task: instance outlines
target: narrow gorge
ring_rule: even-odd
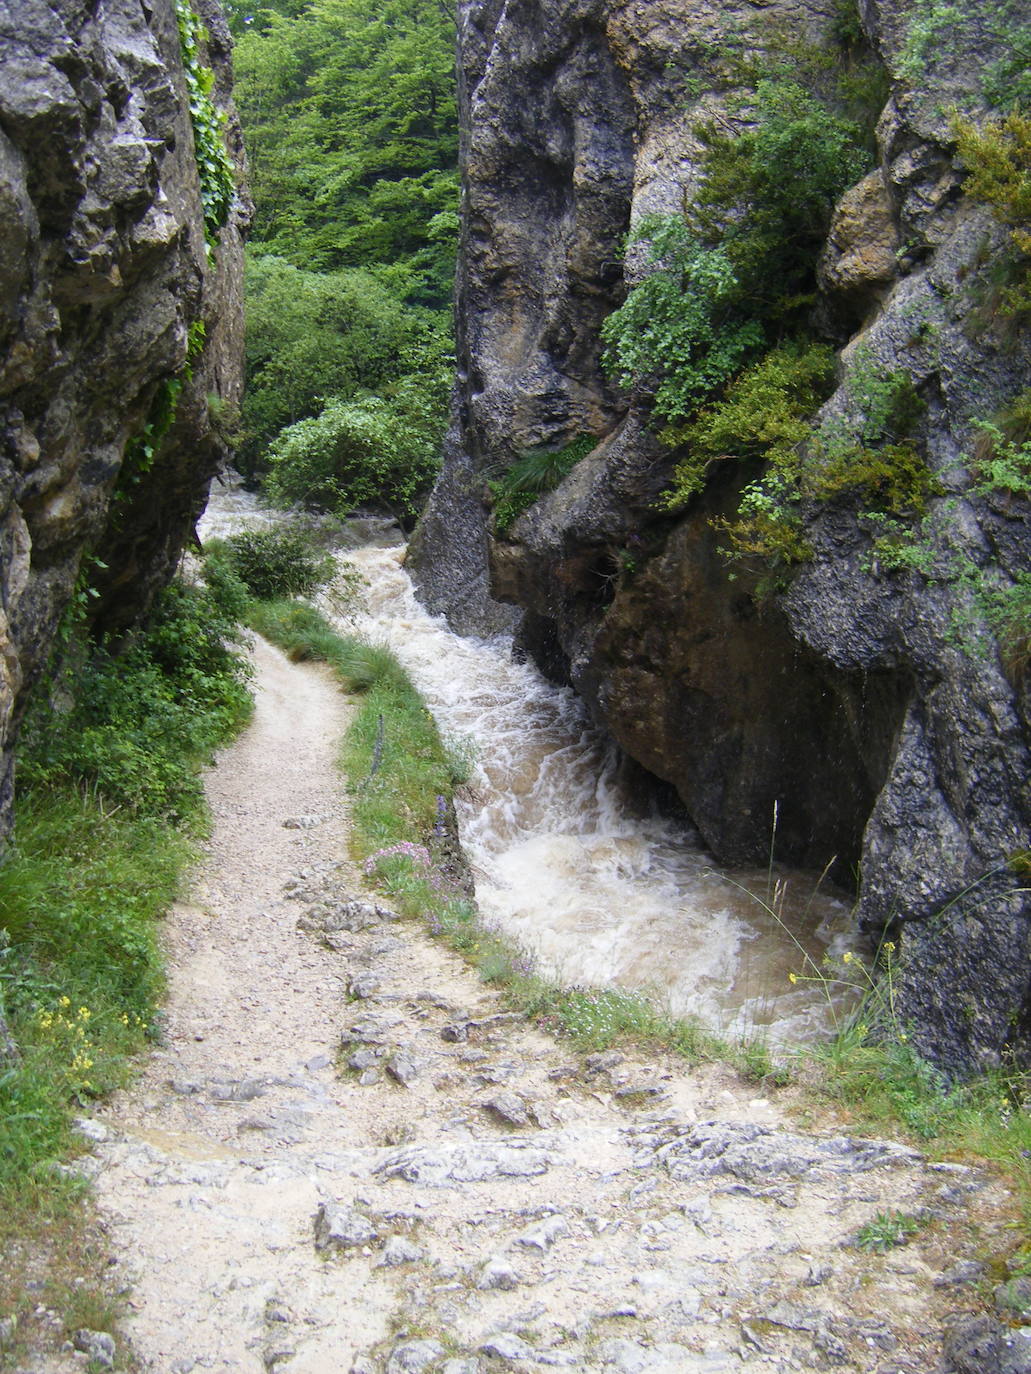
[[[560,1367],[606,1374],[764,1374],[846,1367],[862,1374],[1028,1374],[1031,1369],[1031,84],[1028,0],[289,0],[0,0],[0,1369],[33,1374],[119,1369],[464,1374]]]

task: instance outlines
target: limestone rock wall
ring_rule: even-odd
[[[208,253],[174,0],[0,0],[0,511],[0,751],[0,830],[9,825],[13,745],[26,694],[48,659],[55,631],[82,570],[101,629],[120,629],[136,619],[171,572],[204,504],[210,478],[227,452],[220,431],[239,402],[242,383],[242,235],[249,217],[246,197],[239,197],[218,248]],[[215,102],[229,112],[228,142],[242,176],[243,148],[230,105],[229,32],[215,0],[196,7],[210,33],[204,60],[216,72]],[[173,378],[183,382],[174,424],[151,459],[122,474],[127,448],[153,418],[156,398]]]
[[[858,883],[858,916],[875,939],[890,935],[905,953],[898,1003],[919,1048],[952,1071],[996,1063],[1010,1049],[1027,1056],[1031,1031],[1031,925],[1022,880],[1009,861],[1029,844],[1027,673],[989,647],[963,648],[954,630],[969,594],[954,580],[879,569],[854,504],[839,499],[809,510],[807,534],[817,553],[782,594],[757,603],[747,576],[734,578],[717,550],[711,517],[733,513],[743,476],[727,463],[682,517],[662,513],[655,501],[671,477],[671,454],[655,441],[639,398],[614,393],[600,369],[598,328],[641,268],[619,251],[627,226],[649,210],[675,211],[689,201],[699,180],[698,117],[721,118],[728,52],[760,58],[775,27],[809,43],[825,43],[838,10],[822,0],[776,0],[772,5],[644,0],[621,4],[465,0],[459,7],[464,137],[463,243],[458,286],[459,378],[448,464],[410,557],[424,600],[464,630],[490,630],[519,607],[518,639],[550,673],[572,683],[625,751],[675,788],[716,856],[731,861],[764,858],[777,803],[779,855],[819,868],[836,856],[838,878]],[[964,462],[976,418],[1010,402],[1031,375],[1028,335],[975,322],[1005,230],[965,196],[945,109],[998,52],[998,36],[976,16],[928,47],[917,86],[905,58],[908,7],[863,0],[862,23],[890,78],[890,95],[877,127],[878,166],[841,199],[819,264],[819,319],[841,345],[841,388],[827,409],[848,417],[854,367],[905,368],[928,408],[921,439],[947,493],[949,557],[995,567],[1003,582],[1028,564],[1027,503],[975,497]],[[491,538],[486,480],[528,449],[560,446],[587,432],[598,446],[501,538]]]

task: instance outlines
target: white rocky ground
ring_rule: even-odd
[[[938,1368],[943,1313],[977,1306],[977,1257],[1008,1204],[1000,1184],[961,1164],[930,1164],[902,1146],[801,1132],[772,1102],[719,1065],[692,1070],[676,1059],[641,1062],[615,1052],[585,1058],[502,1010],[466,966],[417,927],[374,908],[346,854],[347,798],[332,760],[350,708],[328,678],[259,643],[255,723],[221,758],[207,781],[217,829],[190,903],[177,907],[166,927],[170,977],[166,1040],[138,1081],[92,1122],[100,1202],[131,1297],[130,1335],[142,1368],[163,1374],[231,1370],[310,1374],[571,1370],[747,1374],[829,1368],[926,1374]],[[895,1208],[929,1222],[911,1244],[877,1256],[849,1243],[865,1222]]]

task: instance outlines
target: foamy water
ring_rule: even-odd
[[[541,970],[566,982],[646,990],[674,1014],[694,1014],[730,1034],[764,1028],[774,1040],[806,1038],[829,1028],[834,1020],[821,985],[788,979],[814,970],[828,953],[837,956],[852,945],[847,903],[816,887],[816,876],[785,871],[719,871],[693,834],[664,817],[637,815],[618,784],[618,753],[587,721],[576,695],[547,682],[532,665],[512,661],[509,639],[460,638],[420,606],[403,566],[403,545],[384,546],[385,522],[369,521],[358,533],[381,541],[346,553],[368,581],[364,609],[345,628],[390,646],[409,671],[446,736],[474,758],[470,783],[455,797],[462,841],[472,867],[482,916],[534,956]],[[251,496],[232,488],[215,494],[201,530],[205,538],[268,519]]]

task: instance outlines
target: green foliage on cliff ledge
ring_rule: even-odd
[[[968,172],[963,189],[973,198],[989,205],[1000,222],[1009,227],[1015,280],[1002,291],[999,303],[1002,313],[1012,319],[1031,313],[1031,114],[1014,112],[1001,119],[979,123],[956,116],[952,125],[961,158]]]
[[[607,318],[602,328],[606,367],[622,386],[640,385],[652,394],[655,415],[672,422],[685,420],[708,395],[735,373],[748,353],[758,346],[763,334],[759,321],[745,317],[740,310],[741,285],[727,254],[722,249],[705,247],[678,216],[648,216],[638,224],[631,242],[648,242],[647,257],[653,268],[629,293],[624,305]]]
[[[810,416],[831,392],[835,376],[835,355],[830,346],[801,339],[789,341],[777,346],[730,383],[722,399],[698,413],[688,424],[671,432],[670,439],[685,446],[688,455],[677,464],[672,487],[662,503],[675,510],[704,488],[712,463],[725,460],[767,460],[776,470],[790,470],[797,462],[798,445],[811,433]]]
[[[555,489],[572,470],[574,466],[596,446],[598,440],[592,435],[582,435],[559,449],[535,449],[522,454],[505,472],[488,482],[493,504],[494,529],[498,534],[503,533],[543,495]]]
[[[840,116],[794,82],[762,81],[757,89],[751,127],[730,136],[711,127],[701,130],[707,145],[703,161],[704,181],[689,216],[651,216],[639,223],[631,242],[648,241],[651,270],[629,293],[625,304],[604,322],[602,336],[607,344],[606,365],[623,385],[637,384],[653,394],[655,415],[677,426],[668,436],[677,442],[683,424],[771,337],[797,327],[811,304],[815,287],[815,265],[837,197],[866,170],[870,158],[863,128]]]
[[[704,179],[691,217],[704,242],[718,243],[729,259],[740,282],[747,311],[767,323],[794,318],[811,302],[815,287],[815,262],[827,233],[834,205],[844,190],[865,174],[872,162],[864,128],[840,114],[794,81],[760,81],[755,93],[754,125],[737,134],[726,134],[714,126],[701,130],[707,145],[703,161]]]

